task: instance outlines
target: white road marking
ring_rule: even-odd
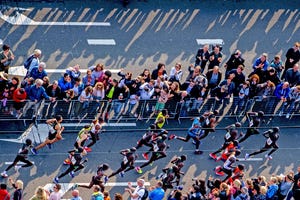
[[[148,160],[136,160],[135,163],[144,163],[148,162]]]
[[[18,161],[17,165],[23,165],[27,163],[19,162]],[[10,165],[14,162],[5,162],[5,165]],[[32,160],[31,162],[34,164],[34,162]]]
[[[87,39],[88,44],[91,45],[116,45],[116,43],[114,39]]]
[[[224,43],[223,39],[196,39],[197,44],[200,45],[210,44],[213,45],[219,44],[220,45],[224,45]]]
[[[0,40],[0,45],[4,44],[3,43],[3,40],[1,38]]]
[[[11,16],[3,15],[1,11],[0,14],[0,18],[1,18],[7,22],[14,25],[32,25],[37,26],[41,25],[52,26],[54,25],[59,26],[109,26],[112,25],[108,22],[41,22],[35,21],[22,14],[18,12],[17,13],[15,16]]]
[[[238,158],[239,161],[247,161],[245,162],[250,161],[263,161],[263,158],[247,158],[249,159],[242,158]]]
[[[105,123],[101,126],[106,127],[135,127],[136,125],[136,123]],[[77,123],[62,123],[62,126],[66,127],[70,127],[77,126]],[[83,122],[82,124],[84,124]]]

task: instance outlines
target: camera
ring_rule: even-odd
[[[181,185],[177,186],[176,187],[175,185],[174,190],[183,190],[183,186]]]

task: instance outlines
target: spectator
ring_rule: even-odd
[[[195,67],[191,64],[188,69],[189,70],[189,74],[186,79],[186,80],[182,86],[181,89],[184,90],[187,88],[190,82],[194,81],[195,78],[201,74],[201,70],[200,66],[195,66]]]
[[[151,79],[152,79],[156,80],[158,77],[163,76],[166,80],[167,76],[167,73],[165,69],[165,64],[161,63],[160,62],[155,70],[154,69],[151,75]]]
[[[170,72],[170,73],[169,81],[171,82],[175,82],[173,81],[180,83],[180,82],[182,78],[183,73],[181,67],[182,69],[182,67],[181,63],[176,63],[174,68],[173,66]]]
[[[266,194],[267,200],[272,200],[278,198],[274,196],[278,196],[277,195],[278,188],[277,181],[276,177],[272,177],[271,176],[270,181],[268,185],[268,189]]]
[[[60,200],[61,198],[61,192],[60,194],[61,185],[59,184],[55,184],[53,187],[53,192],[51,192],[51,193],[48,200]]]
[[[46,92],[45,90],[42,86],[43,81],[40,79],[36,79],[34,85],[32,85],[27,93],[29,100],[25,106],[23,113],[25,117],[27,114],[28,109],[30,109],[33,105],[34,107],[34,115],[39,115],[38,110],[41,104],[41,101],[43,98],[48,99],[51,101],[52,101],[52,97],[49,97]]]
[[[263,69],[261,70],[266,71],[268,69],[269,63],[267,60],[267,55],[268,57],[267,53],[263,53],[260,57],[256,59],[253,65],[253,68],[254,70],[259,69]]]
[[[28,77],[31,72],[31,71],[34,67],[38,67],[40,62],[39,59],[42,53],[43,52],[39,49],[35,49],[32,55],[30,55],[34,57],[33,58],[28,69],[26,77]]]
[[[299,42],[295,42],[293,47],[288,49],[288,50],[285,56],[286,56],[286,58],[284,70],[282,75],[282,79],[285,78],[285,74],[288,69],[293,68],[293,67],[300,59],[300,54],[299,47],[300,49],[300,44]]]
[[[21,113],[21,109],[24,107],[27,96],[27,94],[24,88],[18,88],[14,91],[13,96],[13,106],[16,111],[16,118],[20,118],[19,117]]]
[[[73,190],[71,194],[72,196],[71,200],[82,200],[82,199],[79,195],[79,190],[75,189],[76,190]]]
[[[11,178],[9,178],[9,182],[11,183],[15,190],[13,193],[13,200],[22,200],[23,198],[23,181],[19,180],[18,179],[15,183]]]
[[[243,187],[241,190],[241,194],[240,194],[235,198],[230,198],[233,200],[248,200],[249,199],[248,188],[247,187]]]
[[[259,87],[260,92],[258,94],[258,98],[263,102],[260,105],[260,109],[257,110],[265,110],[266,112],[273,109],[272,106],[273,106],[274,98],[273,93],[274,95],[275,88],[275,84],[273,82],[269,81],[266,82],[261,84],[256,85]]]
[[[285,106],[284,104],[285,108],[283,109],[287,109],[287,111],[286,118],[289,119],[289,118],[292,113],[292,112],[296,112],[295,108],[299,106],[300,98],[300,85],[299,85],[295,87],[292,87],[289,93],[289,98],[288,96]]]
[[[103,100],[105,96],[105,92],[103,83],[99,82],[97,82],[93,88],[93,90],[92,95],[94,100]]]
[[[132,186],[131,182],[128,182],[128,188],[125,188],[125,191],[128,192],[131,198],[131,200],[136,200],[141,199],[146,191],[145,186],[144,187],[145,182],[144,179],[138,179],[137,182],[137,186],[136,188],[132,187]]]
[[[132,78],[132,74],[131,72],[123,73],[123,69],[121,69],[118,73],[117,75],[121,77],[121,80],[119,82],[118,87],[120,87],[120,88],[124,86],[124,85],[128,86],[132,85],[133,81]]]
[[[283,63],[280,56],[279,55],[275,55],[274,59],[271,61],[270,66],[272,68],[274,68],[278,77],[279,78],[280,78],[282,70],[284,69]]]
[[[44,189],[43,187],[39,186],[40,187],[36,188],[34,196],[29,200],[48,200],[49,196],[49,192]]]
[[[218,86],[221,81],[222,77],[222,73],[219,71],[219,67],[218,66],[214,66],[213,69],[209,70],[206,74],[206,77],[208,81],[208,85],[207,89],[210,90],[211,90]]]
[[[169,195],[167,199],[168,200],[182,200],[183,196],[181,192],[182,191],[177,190],[173,190]]]
[[[163,183],[160,181],[158,181],[153,189],[153,191],[152,189],[149,193],[149,199],[152,200],[163,200],[164,198],[165,192],[162,188]]]
[[[82,82],[80,77],[76,78],[74,78],[74,83],[72,89],[74,92],[75,97],[79,97],[82,93],[85,88],[86,88]],[[86,86],[89,87],[93,87],[91,86]]]
[[[198,49],[195,59],[196,57],[195,66],[200,66],[201,70],[201,73],[203,73],[205,69],[207,62],[209,59],[210,54],[209,49],[209,45],[207,44],[202,47],[204,48]]]
[[[89,69],[88,69],[85,76],[82,78],[82,80],[84,87],[92,86],[92,88],[95,84],[95,79],[92,74],[92,71]]]
[[[298,84],[300,84],[300,77],[299,66],[297,62],[292,68],[287,70],[285,76],[284,80],[288,82],[291,87],[296,86]]]
[[[58,84],[61,89],[61,92],[65,92],[65,91],[73,88],[73,87],[71,83],[71,79],[68,73],[66,73],[58,80]]]
[[[150,70],[148,69],[144,69],[144,71],[138,76],[141,76],[143,78],[144,82],[150,82],[151,76]]]
[[[38,64],[38,66],[33,67],[30,72],[29,75],[31,77],[35,80],[38,79],[42,79],[43,81],[43,78],[47,76],[47,73],[45,69],[46,68],[46,64],[43,62],[42,62]]]
[[[58,85],[58,81],[54,80],[52,84],[47,87],[46,92],[49,97],[52,97],[53,100],[58,100],[62,99],[62,96],[60,87]]]
[[[0,93],[2,93],[3,92],[5,87],[8,83],[8,81],[7,74],[3,72],[0,72]]]
[[[277,97],[275,101],[275,105],[277,105],[279,102],[280,100],[283,104],[282,107],[280,111],[279,116],[282,116],[283,112],[284,106],[283,106],[287,100],[288,96],[290,92],[289,82],[288,84],[288,82],[284,82],[284,83],[279,84],[276,88],[274,92],[274,95]]]
[[[74,79],[76,78],[80,78],[81,73],[80,71],[80,67],[77,63],[75,66],[71,67],[69,67],[66,71],[70,77],[71,81],[71,84],[74,85],[75,81]]]
[[[0,188],[0,199],[3,200],[10,200],[10,194],[7,190],[7,185],[5,183],[1,183]]]
[[[110,196],[108,191],[105,191],[103,192],[104,196],[104,200],[111,200]]]
[[[24,79],[21,84],[21,87],[25,89],[26,93],[28,94],[29,91],[31,86],[34,85],[34,81],[35,82],[33,78],[31,77]],[[44,89],[46,89],[45,87]]]
[[[293,174],[294,176],[293,172],[291,173],[290,173],[285,176],[279,176],[280,181],[279,182],[278,187],[279,185],[278,190],[278,200],[284,200],[287,195],[289,191],[292,187],[294,179],[293,181]]]
[[[300,197],[300,164],[297,168],[297,172],[294,176],[293,178],[294,182],[292,189],[288,194],[286,200],[291,200],[292,196],[296,199],[298,199],[295,197]]]
[[[104,65],[99,63],[100,64],[95,65],[97,66],[92,66],[88,68],[92,71],[92,76],[94,79],[96,83],[99,79],[104,73]]]
[[[115,193],[114,198],[114,200],[123,200],[123,198],[121,194],[119,193]]]
[[[15,57],[13,53],[10,49],[10,46],[6,44],[5,43],[2,47],[2,51],[0,53],[0,72],[4,71],[4,73],[8,73],[8,70],[11,64]]]
[[[224,66],[225,69],[226,67],[226,71],[225,74],[226,74],[230,71],[234,69],[235,69],[239,68],[237,67],[241,65],[244,67],[244,60],[245,62],[244,58],[241,57],[241,52],[240,50],[236,50],[234,54],[231,55],[229,59]]]
[[[104,84],[104,88],[107,89],[108,89],[109,86],[112,82],[112,77],[111,79],[112,74],[111,71],[108,70],[106,71],[101,75],[97,81],[100,82],[102,82]]]
[[[261,83],[263,83],[267,81],[270,81],[274,83],[276,87],[280,82],[281,82],[277,74],[277,73],[274,68],[269,68],[268,70],[264,71],[264,75],[262,81],[261,79]]]
[[[222,61],[222,58],[223,54],[221,53],[222,47],[220,45],[216,45],[214,46],[213,47],[213,52],[210,53],[209,61],[208,70],[213,69],[214,66],[219,66]]]
[[[44,76],[46,77],[43,77],[42,81],[43,79],[43,85],[42,85],[46,90],[47,88],[50,84],[50,80],[48,76]]]

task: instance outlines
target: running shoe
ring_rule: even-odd
[[[72,164],[71,163],[70,159],[68,158],[64,160],[63,164],[68,165]]]
[[[108,176],[104,176],[104,183],[105,185],[108,181],[109,180]]]
[[[168,139],[171,140],[175,139],[176,137],[176,135],[175,134],[171,134]]]
[[[71,178],[74,178],[75,176],[74,172],[72,170],[69,174]]]
[[[59,183],[59,179],[60,178],[56,177],[53,179],[53,183],[58,184]]]
[[[84,147],[84,150],[87,152],[91,152],[92,150],[92,149],[88,147]]]
[[[245,159],[246,160],[250,158],[250,155],[247,153],[246,152]]]
[[[209,154],[209,155],[212,159],[216,160],[217,158],[216,154],[212,153]]]
[[[14,168],[17,173],[21,167],[21,166],[16,165]]]
[[[219,176],[224,176],[226,174],[224,172],[220,171],[214,173]]]
[[[37,155],[38,153],[36,149],[35,148],[31,148],[31,150],[32,154]]]
[[[267,154],[265,156],[266,159],[271,160],[272,158],[272,156]]]
[[[143,172],[141,168],[137,166],[136,168],[135,166],[135,170],[138,172],[136,173],[142,174]]]
[[[149,160],[148,154],[147,153],[143,153],[142,155],[144,159]]]
[[[119,173],[119,176],[123,178],[125,174],[123,171]]]
[[[7,174],[3,172],[2,174],[1,172],[1,176],[4,178],[7,178],[9,176]]]

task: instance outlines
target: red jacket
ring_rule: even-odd
[[[22,102],[20,101],[26,99],[27,95],[25,91],[24,92],[23,94],[19,94],[18,91],[21,89],[19,88],[18,88],[14,91],[13,96],[13,100],[18,103]]]
[[[0,200],[10,200],[10,196],[9,192],[5,189],[0,189]]]

